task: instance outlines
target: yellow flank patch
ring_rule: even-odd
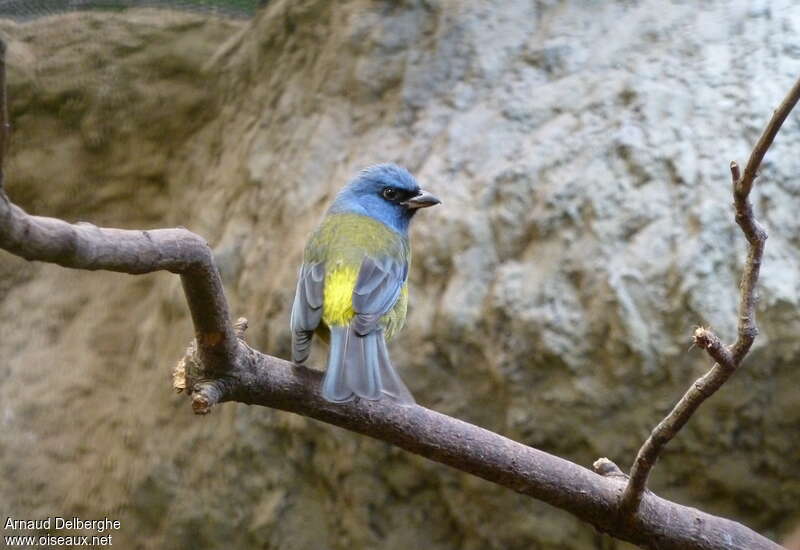
[[[326,274],[324,286],[323,307],[323,320],[328,326],[349,324],[354,315],[352,304],[352,298],[358,274],[358,269],[353,267],[337,266]]]

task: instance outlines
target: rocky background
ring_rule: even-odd
[[[288,315],[303,243],[336,191],[359,168],[378,161],[402,162],[445,202],[416,219],[408,330],[391,346],[395,361],[419,402],[587,466],[601,455],[627,466],[650,429],[710,362],[688,342],[694,325],[709,325],[727,340],[735,339],[737,283],[745,246],[731,216],[728,162],[745,159],[766,120],[800,72],[800,10],[790,1],[610,2],[406,0],[275,0],[248,22],[152,10],[55,16],[23,24],[2,21],[0,31],[9,41],[11,114],[14,128],[7,186],[11,198],[32,213],[122,227],[186,226],[208,238],[218,255],[233,313],[249,317],[252,345],[288,357]],[[228,404],[199,419],[170,387],[169,370],[193,334],[178,279],[166,273],[142,276],[69,271],[0,254],[0,514],[24,520],[57,515],[120,519],[113,543],[122,548],[409,549],[629,549],[558,510],[337,428],[265,408]],[[757,213],[770,232],[758,302],[762,333],[744,367],[672,443],[655,472],[651,487],[663,496],[741,521],[778,540],[800,523],[800,339],[800,196],[800,115],[794,113],[770,152],[754,195]]]

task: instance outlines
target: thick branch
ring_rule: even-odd
[[[85,223],[71,224],[55,218],[31,216],[10,201],[0,188],[0,248],[29,260],[53,263],[66,267],[89,270],[107,270],[133,274],[140,274],[163,270],[180,274],[204,364],[212,370],[224,370],[234,364],[238,345],[232,328],[221,280],[211,251],[205,241],[194,233],[182,228],[142,231],[101,228]]]
[[[757,298],[755,291],[759,275],[767,233],[755,218],[749,196],[760,164],[786,118],[800,98],[800,78],[774,113],[750,155],[744,174],[740,173],[739,165],[735,161],[730,164],[733,186],[735,218],[748,242],[747,258],[741,279],[738,312],[738,336],[736,342],[727,349],[711,331],[702,328],[695,330],[694,343],[707,351],[716,362],[710,371],[694,382],[668,415],[655,427],[639,451],[631,469],[630,478],[620,501],[620,515],[626,519],[636,514],[646,487],[649,474],[665,447],[688,421],[700,405],[720,388],[733,374],[749,351],[758,332],[755,319]]]

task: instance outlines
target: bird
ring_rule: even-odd
[[[374,401],[385,397],[404,405],[415,404],[414,398],[393,367],[388,353],[387,342],[401,330],[405,322],[408,300],[408,279],[411,256],[409,225],[420,209],[440,204],[440,200],[422,188],[408,170],[396,164],[384,163],[365,168],[339,191],[321,222],[311,235],[305,247],[290,318],[293,363],[303,364],[309,356],[315,334],[329,344],[327,366],[321,389],[322,397],[329,402],[342,403],[358,398]]]

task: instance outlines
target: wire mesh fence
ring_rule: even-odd
[[[260,5],[266,4],[268,0],[0,0],[0,18],[9,18],[17,20],[28,20],[44,16],[73,11],[96,10],[120,11],[136,7],[159,7],[207,12],[236,17],[250,17]]]

